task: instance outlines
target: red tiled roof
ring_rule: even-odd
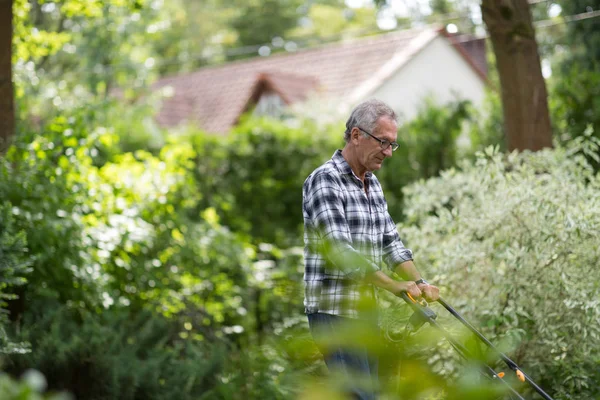
[[[191,122],[210,132],[226,132],[234,125],[256,95],[259,84],[266,85],[281,96],[284,101],[289,104],[306,98],[310,91],[317,90],[324,94],[342,97],[348,95],[400,52],[409,47],[420,35],[427,34],[431,35],[433,28],[421,28],[347,41],[295,52],[251,59],[204,68],[192,73],[160,79],[153,87],[158,88],[169,86],[173,88],[173,96],[165,99],[157,117],[159,124],[170,127],[186,122]]]

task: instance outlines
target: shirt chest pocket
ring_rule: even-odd
[[[379,233],[384,233],[385,229],[385,226],[387,218],[387,205],[384,199],[377,198],[373,201],[372,206],[372,219],[375,230]]]

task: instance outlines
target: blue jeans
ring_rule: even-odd
[[[344,391],[351,395],[351,398],[359,400],[372,400],[377,398],[376,391],[378,384],[378,361],[376,355],[369,353],[368,349],[364,346],[357,346],[353,344],[352,349],[345,348],[338,344],[331,343],[331,338],[335,338],[339,334],[341,326],[356,323],[361,323],[361,321],[329,314],[317,313],[307,314],[311,332],[329,370],[341,375],[348,382],[356,382],[357,375],[371,380],[371,388],[364,387],[364,385],[350,385],[344,388]],[[324,340],[328,342],[324,345]]]

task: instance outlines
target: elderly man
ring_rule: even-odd
[[[427,283],[421,276],[413,263],[412,252],[403,245],[393,221],[389,214],[381,186],[373,172],[380,169],[385,158],[390,157],[398,147],[396,113],[380,100],[369,100],[358,105],[352,112],[346,124],[345,147],[335,152],[332,158],[314,171],[306,180],[303,187],[303,204],[305,255],[305,309],[311,331],[330,370],[345,375],[351,382],[357,375],[371,377],[370,385],[355,384],[345,389],[358,399],[374,399],[377,382],[377,359],[366,347],[362,348],[332,344],[346,322],[372,321],[367,305],[375,301],[375,285],[397,295],[406,292],[416,298],[423,297],[430,302],[439,298],[439,289]],[[394,280],[380,269],[383,261],[405,281]]]

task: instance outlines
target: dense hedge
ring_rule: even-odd
[[[262,241],[297,234],[298,222],[284,212],[292,209],[293,195],[285,198],[291,185],[302,183],[292,172],[296,164],[274,168],[274,177],[266,180],[260,172],[268,153],[273,160],[277,152],[301,148],[302,138],[264,132],[241,133],[236,143],[222,142],[208,150],[215,139],[204,135],[173,138],[155,155],[143,150],[123,154],[119,146],[119,137],[113,130],[91,126],[84,110],[68,119],[60,117],[50,122],[42,134],[22,133],[0,163],[1,230],[0,241],[3,264],[1,288],[11,320],[2,319],[4,368],[17,376],[32,367],[47,375],[50,390],[68,390],[80,398],[197,398],[198,394],[217,393],[228,399],[243,390],[271,399],[291,389],[272,384],[283,370],[270,371],[267,359],[262,347],[277,324],[297,320],[302,298],[299,282],[301,253],[294,249],[282,249]],[[265,152],[252,157],[257,135],[265,138]],[[213,166],[225,166],[219,153],[239,163],[230,162],[226,170],[206,171]],[[254,362],[263,364],[256,378],[248,379]],[[243,382],[244,388],[233,388],[224,382]],[[263,215],[268,215],[269,224],[258,226]],[[259,204],[265,204],[262,214],[252,209]],[[306,149],[301,162],[316,149]],[[231,186],[234,197],[223,192]],[[285,237],[281,243],[296,242]],[[245,198],[252,206],[240,204]],[[248,192],[248,184],[257,190]],[[280,209],[274,207],[283,199]]]
[[[483,333],[502,343],[516,362],[557,399],[599,398],[600,393],[598,364],[600,360],[600,307],[596,288],[600,280],[600,249],[598,245],[600,228],[600,177],[585,158],[585,154],[598,156],[600,141],[588,135],[570,143],[569,147],[530,153],[504,155],[490,148],[480,155],[475,163],[464,163],[460,169],[449,169],[436,178],[406,188],[408,220],[399,227],[420,261],[427,277],[440,285],[446,296],[483,329]],[[443,371],[445,359],[438,357],[437,368]]]

